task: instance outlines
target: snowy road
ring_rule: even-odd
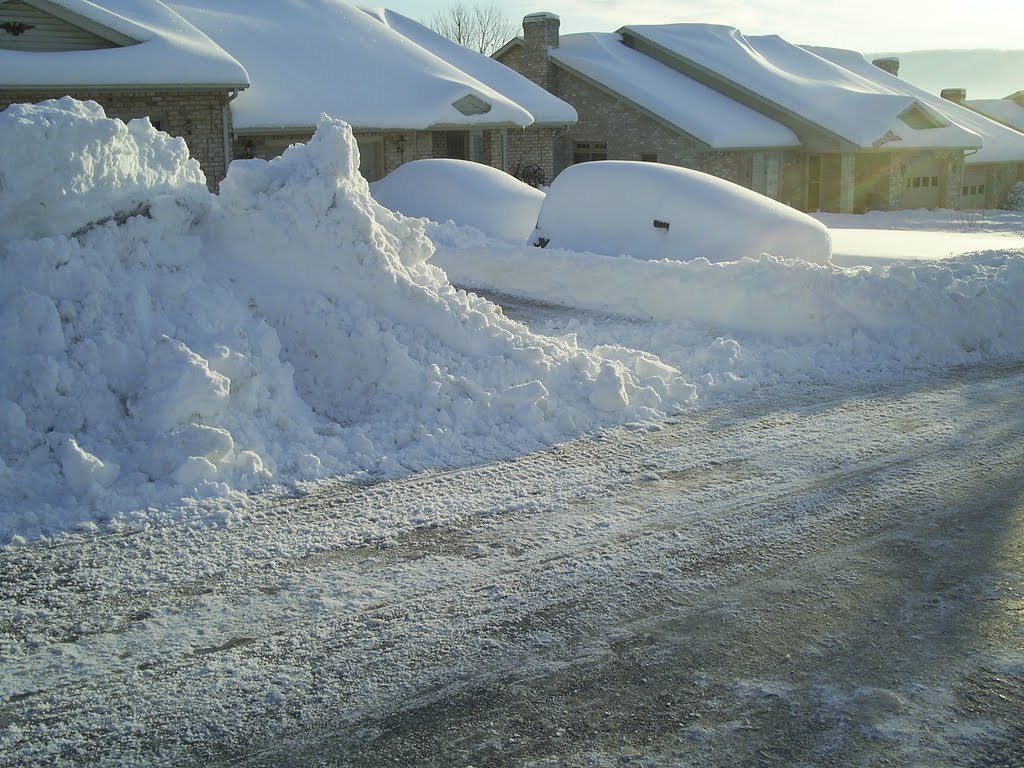
[[[656,430],[619,430],[512,461],[370,486],[330,488],[298,500],[276,502],[218,529],[156,528],[29,545],[0,552],[0,765],[510,766],[515,765],[1020,765],[1024,757],[1024,367],[964,369],[875,389],[806,388],[732,408],[684,415]]]

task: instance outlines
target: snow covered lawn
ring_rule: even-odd
[[[1004,211],[986,211],[918,210],[902,212],[873,212],[862,215],[812,214],[829,227],[833,245],[833,263],[843,267],[884,265],[900,261],[933,261],[984,251],[1024,251],[1024,213]]]

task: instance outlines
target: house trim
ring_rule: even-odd
[[[128,47],[143,42],[108,27],[87,17],[74,12],[63,6],[50,0],[20,0],[23,4],[28,5],[40,11],[101,38],[118,47]],[[0,0],[0,6],[7,4],[8,0]]]

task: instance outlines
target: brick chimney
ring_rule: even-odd
[[[878,68],[894,76],[899,76],[900,61],[898,57],[884,57],[875,59],[871,62]]]
[[[967,91],[963,88],[947,88],[941,90],[940,94],[941,98],[962,106],[966,99]]]
[[[548,50],[559,47],[559,36],[560,20],[557,15],[549,12],[539,12],[526,15],[523,19],[523,31],[524,51],[522,74],[550,92],[555,92],[555,69],[548,56]]]

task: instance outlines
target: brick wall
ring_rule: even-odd
[[[565,133],[557,129],[530,126],[524,129],[508,128],[508,150],[507,171],[518,178],[523,178],[524,171],[535,165],[543,174],[543,183],[549,185],[556,174],[554,142],[556,133]]]
[[[35,103],[68,95],[80,100],[91,100],[100,104],[108,116],[127,120],[147,116],[168,134],[185,138],[192,156],[198,160],[207,179],[208,188],[215,191],[226,172],[224,137],[225,128],[224,121],[227,112],[227,129],[230,135],[230,111],[222,108],[228,104],[228,93],[224,91],[178,90],[122,90],[112,91],[77,89],[66,92],[40,91],[0,91],[0,111],[14,103]]]
[[[579,118],[578,123],[567,130],[566,137],[570,151],[576,142],[605,142],[608,149],[608,159],[621,160],[641,160],[641,154],[656,155],[658,162],[693,168],[699,167],[702,146],[697,141],[667,127],[632,106],[566,71],[561,71],[558,75],[556,95],[576,108]],[[571,156],[563,159],[567,164],[572,162]],[[561,171],[564,165],[555,169]]]

